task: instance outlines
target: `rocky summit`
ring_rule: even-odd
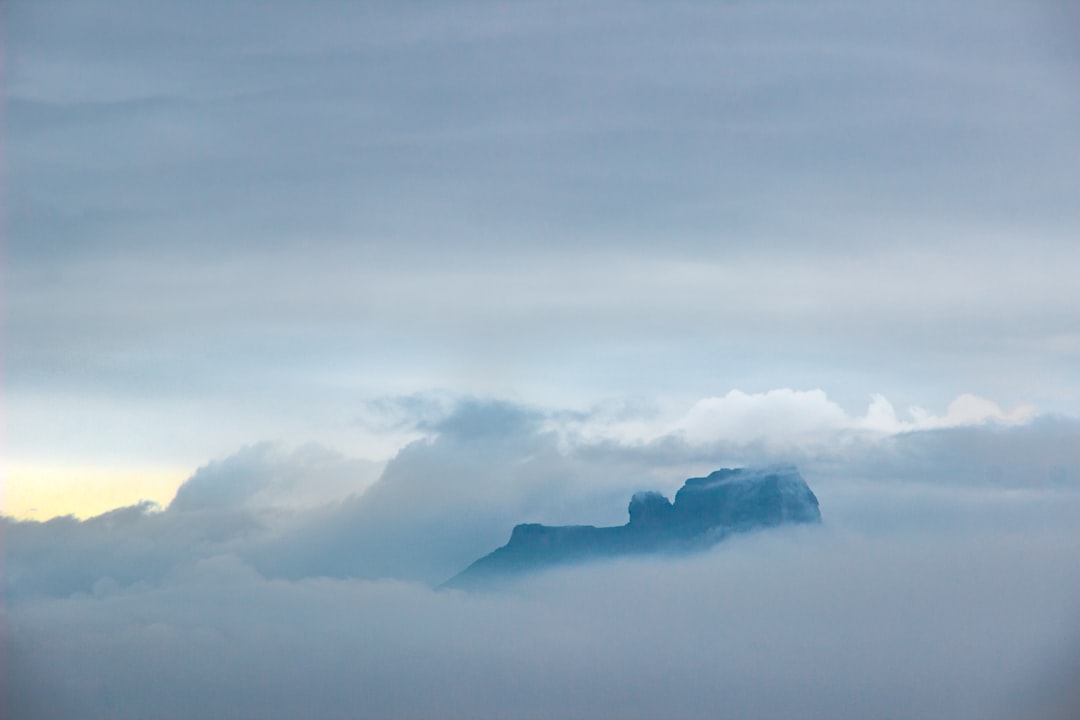
[[[473,563],[442,586],[449,588],[472,588],[492,584],[512,576],[556,565],[595,559],[647,553],[678,553],[706,549],[732,534],[790,524],[819,523],[821,519],[817,498],[794,466],[720,469],[705,477],[688,479],[671,502],[659,492],[638,492],[629,503],[629,523],[616,527],[574,526],[547,526],[539,524],[520,524],[513,528],[509,542]]]

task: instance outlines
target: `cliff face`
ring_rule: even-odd
[[[676,495],[674,504],[658,492],[638,492],[629,503],[629,523],[617,527],[516,525],[508,543],[476,561],[443,586],[467,588],[490,583],[505,577],[564,563],[642,553],[685,552],[707,548],[731,534],[788,524],[821,522],[817,498],[794,467],[718,469],[706,477],[688,479]]]

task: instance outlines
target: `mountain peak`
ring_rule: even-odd
[[[676,494],[674,503],[656,491],[644,491],[633,494],[628,509],[628,524],[613,527],[577,526],[548,526],[533,523],[514,526],[508,543],[476,561],[442,587],[470,588],[491,584],[501,579],[561,564],[644,553],[687,552],[708,548],[731,534],[790,524],[817,523],[821,520],[817,498],[793,465],[720,469],[704,477],[688,479]]]

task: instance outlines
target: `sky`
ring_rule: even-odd
[[[258,441],[324,442],[351,454],[386,461],[410,438],[386,433],[376,411],[388,398],[450,392],[584,411],[611,402],[673,403],[684,411],[702,398],[779,389],[821,390],[851,413],[863,412],[873,394],[940,414],[961,393],[1047,412],[1077,414],[1078,305],[1075,301],[1080,140],[1076,12],[1066,3],[737,3],[618,4],[612,3],[320,3],[301,12],[288,3],[15,2],[4,7],[6,217],[4,362],[5,446],[15,496],[79,475],[106,491],[106,477],[134,476],[171,491],[199,465]]]
[[[916,2],[374,2],[11,0],[0,5],[3,86],[2,423],[6,676],[12,716],[189,717],[344,715],[359,702],[374,716],[654,716],[859,717],[1032,717],[1070,703],[1059,675],[1075,671],[1080,441],[1080,10],[1067,0]],[[515,522],[620,524],[637,489],[673,493],[686,478],[724,466],[796,462],[822,502],[823,528],[748,540],[670,565],[647,560],[543,575],[497,598],[436,593],[430,588],[504,541]]]

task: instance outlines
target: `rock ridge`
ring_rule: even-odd
[[[794,466],[722,468],[706,476],[686,480],[672,502],[659,492],[644,491],[633,494],[628,507],[629,520],[624,526],[598,527],[590,525],[556,526],[528,523],[515,526],[507,544],[480,558],[441,587],[448,588],[470,588],[493,584],[501,579],[557,565],[596,559],[648,553],[679,553],[706,549],[732,534],[791,524],[820,523],[819,501]]]

